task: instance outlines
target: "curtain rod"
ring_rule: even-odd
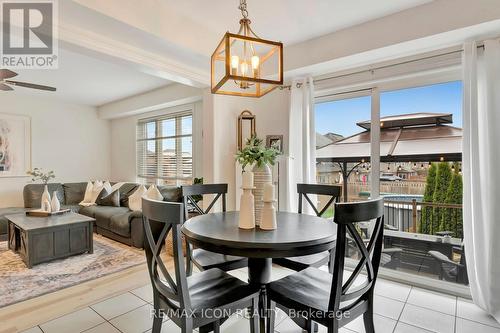
[[[313,79],[313,83],[315,83],[340,78],[363,73],[372,73],[377,70],[384,69],[411,63],[434,58],[463,52],[463,49],[458,49],[453,51],[452,51],[424,57],[421,58],[404,61],[397,63],[371,68],[334,76],[317,79]],[[292,88],[292,84],[288,84],[290,85],[285,85],[279,86],[280,91],[285,89],[289,90]],[[296,82],[296,88],[300,88],[305,83]],[[477,46],[478,49],[484,49],[484,43]],[[359,91],[365,91],[365,89]]]

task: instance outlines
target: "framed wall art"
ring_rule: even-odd
[[[0,177],[27,177],[26,171],[31,169],[31,120],[29,116],[13,115],[0,113]]]

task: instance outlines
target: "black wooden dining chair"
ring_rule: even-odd
[[[189,212],[187,207],[191,207],[199,214],[206,214],[211,211],[220,198],[222,202],[222,211],[226,212],[226,196],[228,188],[228,184],[198,184],[196,185],[182,186],[182,193],[185,212],[185,218],[187,221]],[[224,271],[228,271],[247,267],[248,259],[241,257],[225,255],[201,249],[191,249],[190,244],[187,255],[188,263],[188,275],[192,274],[192,263],[200,270],[205,270],[213,268],[218,268]],[[211,194],[215,196],[206,209],[200,207],[194,197],[199,196],[209,195]]]
[[[377,278],[383,242],[383,198],[359,203],[336,203],[334,221],[338,225],[333,274],[311,267],[269,284],[267,289],[268,293],[268,309],[274,309],[276,305],[287,313],[301,314],[301,317],[294,316],[293,320],[304,329],[311,333],[314,321],[327,327],[329,333],[337,333],[339,329],[362,314],[364,318],[365,332],[374,333],[373,312],[374,289]],[[343,283],[347,234],[351,235],[362,254],[355,268],[349,275],[348,279]],[[354,223],[364,221],[374,221],[373,231],[367,246],[356,230]],[[271,316],[268,322],[268,332],[274,332],[274,311],[270,311]],[[359,275],[364,271],[365,275]]]
[[[145,250],[149,274],[152,282],[154,304],[153,333],[160,333],[164,314],[168,316],[182,331],[191,333],[194,329],[199,327],[201,332],[219,332],[221,323],[225,320],[230,313],[247,309],[251,310],[250,328],[252,333],[259,331],[259,320],[257,311],[260,288],[247,284],[216,268],[204,271],[187,277],[181,241],[181,228],[184,213],[182,203],[158,201],[142,198],[142,204],[143,222],[145,234]],[[171,230],[173,237],[173,263],[165,262],[163,250],[166,236]]]
[[[298,202],[298,213],[303,213],[303,203],[304,199],[310,206],[318,217],[322,217],[333,205],[340,198],[342,187],[333,185],[301,184],[297,184],[297,191],[299,195]],[[334,272],[331,263],[333,262],[334,250],[330,250],[315,254],[303,256],[284,258],[277,258],[273,259],[273,263],[296,271],[300,271],[309,267],[318,267],[328,264],[330,273]],[[318,210],[308,195],[322,195],[328,197],[328,201],[321,210]]]

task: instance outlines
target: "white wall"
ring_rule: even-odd
[[[110,126],[109,121],[98,119],[96,108],[63,102],[53,98],[22,94],[15,92],[5,92],[0,95],[0,113],[25,115],[31,117],[32,161],[32,166],[54,171],[56,175],[55,182],[71,182],[86,181],[90,179],[108,179],[110,175]],[[23,206],[22,189],[31,179],[26,177],[19,178],[0,178],[0,207]]]
[[[201,102],[191,104],[187,104],[132,116],[115,119],[111,120],[111,178],[115,181],[124,181],[133,182],[137,181],[136,166],[136,131],[137,121],[140,119],[164,114],[180,112],[186,110],[193,109],[193,153],[194,157],[193,162],[194,176],[198,177],[202,176],[202,165],[201,154],[201,123],[202,121]]]
[[[284,148],[286,154],[288,139],[288,116],[289,90],[276,90],[258,99],[230,96],[204,94],[203,125],[204,145],[210,145],[204,148],[204,176],[207,182],[219,182],[228,183],[228,188],[227,206],[228,210],[235,210],[235,205],[235,156],[237,149],[237,120],[240,113],[248,108],[256,117],[256,128],[257,136],[263,139],[268,135],[284,134]]]

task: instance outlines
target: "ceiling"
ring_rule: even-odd
[[[52,86],[57,88],[56,92],[41,91],[19,87],[15,87],[15,93],[24,94],[33,94],[43,96],[52,96],[78,104],[97,106],[133,95],[139,94],[172,83],[167,80],[140,72],[135,69],[130,69],[125,66],[116,64],[59,48],[59,68],[55,70],[13,70],[19,74],[14,80]]]
[[[379,18],[420,5],[431,2],[431,0],[314,0],[247,0],[247,7],[254,31],[262,38],[271,39],[282,41],[285,45],[289,45],[317,37],[368,21]],[[238,8],[239,0],[200,1],[196,0],[163,0],[173,13],[178,13],[203,26],[209,31],[217,34],[217,42],[226,31],[237,32],[241,15]],[[183,28],[176,33],[183,34]]]

